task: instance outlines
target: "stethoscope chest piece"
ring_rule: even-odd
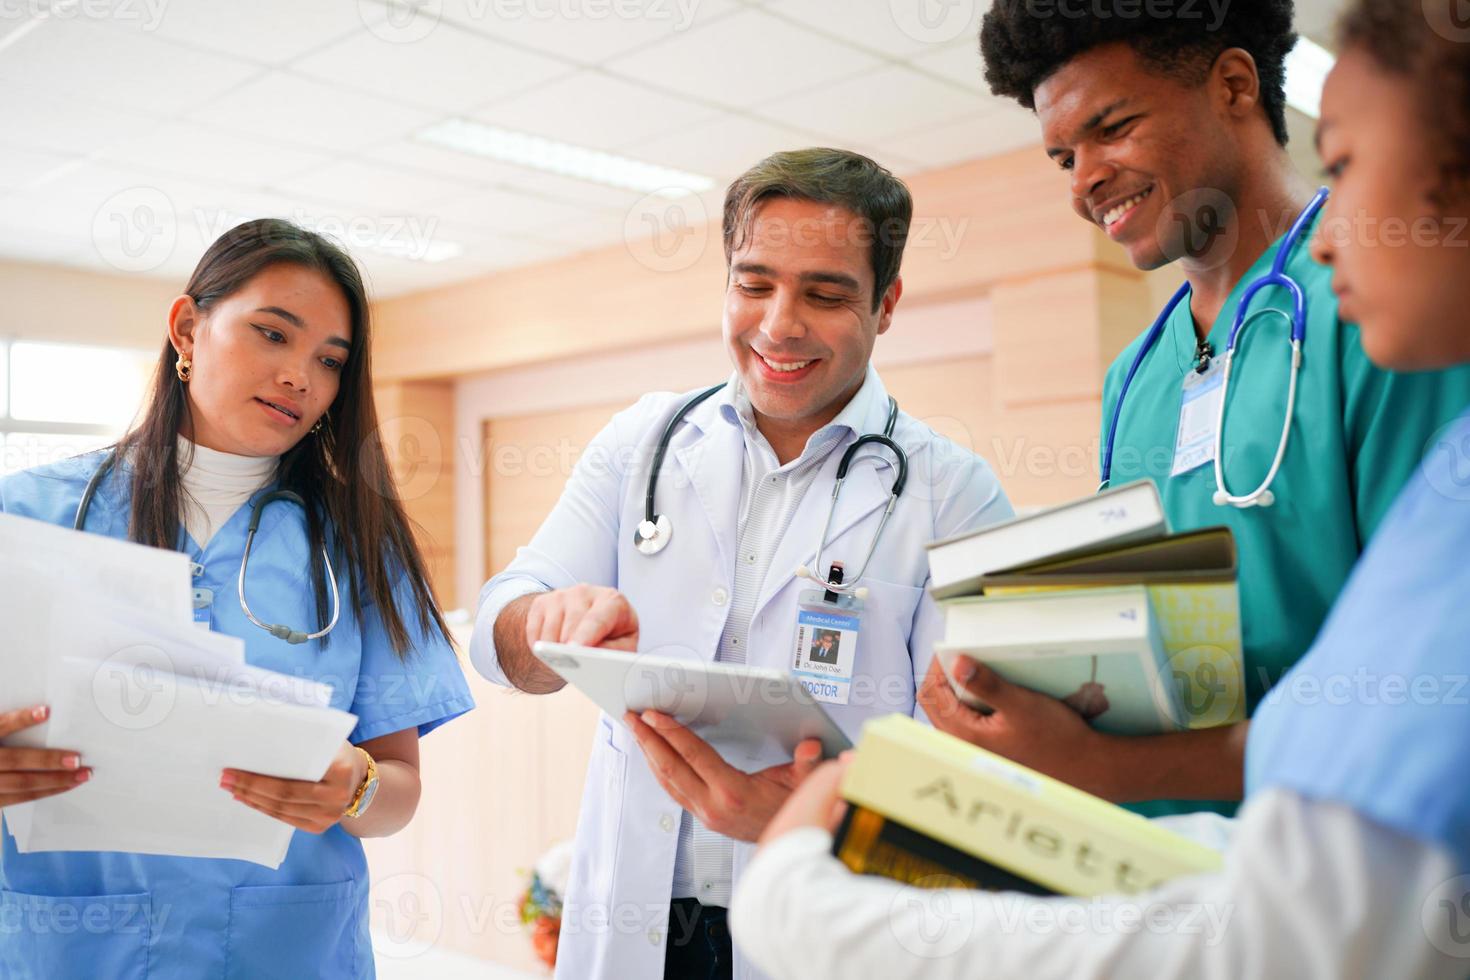
[[[666,548],[672,536],[672,524],[668,517],[660,514],[651,521],[646,519],[640,522],[634,532],[634,544],[638,551],[646,556],[656,555]]]

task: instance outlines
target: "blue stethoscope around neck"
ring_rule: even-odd
[[[245,593],[245,581],[251,550],[265,507],[274,501],[290,501],[305,509],[305,503],[299,495],[291,491],[279,490],[261,496],[253,506],[237,582],[238,596],[242,611],[253,625],[290,644],[296,645],[324,637],[336,627],[340,613],[340,598],[337,583],[325,545],[321,551],[332,595],[333,609],[330,621],[324,628],[310,633],[295,630],[286,625],[266,623],[258,618],[249,607]],[[83,530],[96,490],[117,461],[118,450],[113,448],[87,483],[75,515],[73,528],[79,531]]]
[[[1212,498],[1214,505],[1244,508],[1253,506],[1270,507],[1276,499],[1270,488],[1282,464],[1289,440],[1306,327],[1305,294],[1300,284],[1283,270],[1293,250],[1322,208],[1329,194],[1328,188],[1322,186],[1296,218],[1276,254],[1270,271],[1251,282],[1241,295],[1227,342],[1215,428],[1214,469],[1216,488]],[[1285,417],[1274,460],[1263,481],[1249,493],[1237,495],[1231,493],[1226,485],[1223,469],[1224,420],[1232,367],[1239,337],[1245,326],[1261,315],[1287,316],[1282,310],[1270,306],[1248,311],[1249,303],[1259,291],[1274,286],[1286,289],[1292,300],[1289,343],[1291,363]],[[1128,390],[1145,357],[1158,342],[1175,310],[1190,294],[1190,285],[1186,281],[1175,293],[1149,330],[1123,381],[1113,412],[1102,457],[1100,492],[1109,485],[1119,419]]]
[[[907,453],[892,439],[898,416],[898,403],[890,396],[885,427],[882,434],[863,434],[847,448],[839,461],[827,516],[818,539],[816,554],[811,567],[803,565],[796,572],[796,576],[817,582],[828,592],[861,599],[866,597],[868,590],[858,585],[872,559],[883,530],[903,491],[908,475]],[[844,581],[833,581],[831,575],[823,576],[819,573],[822,552],[843,484],[858,451],[865,446],[874,444],[884,447],[892,453],[897,464],[897,475],[891,488],[888,502],[861,566],[855,575]],[[669,516],[655,512],[655,496],[658,477],[674,433],[681,421],[698,405],[724,388],[725,382],[698,393],[685,402],[667,423],[657,444],[646,489],[644,518],[634,530],[634,546],[644,556],[657,556],[668,544],[674,531]]]

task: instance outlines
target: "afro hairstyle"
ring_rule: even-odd
[[[1034,90],[1058,69],[1077,56],[1104,43],[1125,42],[1157,72],[1186,84],[1201,84],[1220,53],[1238,47],[1248,51],[1256,62],[1263,106],[1278,144],[1287,145],[1284,86],[1285,60],[1298,38],[1293,28],[1294,0],[1225,0],[1219,8],[1206,0],[998,0],[983,19],[979,38],[986,79],[994,95],[1016,99],[1023,107],[1034,110]]]

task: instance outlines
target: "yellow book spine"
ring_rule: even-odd
[[[1217,871],[1221,865],[1219,853],[1151,823],[1140,816],[901,715],[891,715],[869,722],[843,784],[844,798],[1058,893],[1078,896],[1142,892],[1179,876]]]

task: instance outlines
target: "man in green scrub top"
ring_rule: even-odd
[[[1310,643],[1371,534],[1438,430],[1470,402],[1470,371],[1402,374],[1374,368],[1362,351],[1357,326],[1340,323],[1329,270],[1312,262],[1305,240],[1291,250],[1285,269],[1305,290],[1306,330],[1289,446],[1271,488],[1272,506],[1217,506],[1213,458],[1175,458],[1185,381],[1213,356],[1223,357],[1241,292],[1269,268],[1293,220],[1312,197],[1313,187],[1296,173],[1285,151],[1284,59],[1296,41],[1291,0],[1235,0],[1223,8],[1116,0],[1000,0],[983,21],[981,46],[991,90],[1037,112],[1046,153],[1067,175],[1074,209],[1121,245],[1141,270],[1173,264],[1190,287],[1139,366],[1120,409],[1118,393],[1146,338],[1142,335],[1110,366],[1104,386],[1102,446],[1115,414],[1119,415],[1109,483],[1114,486],[1146,477],[1158,485],[1171,527],[1177,531],[1223,524],[1233,529],[1238,548],[1247,709],[1252,710]],[[986,717],[959,706],[936,671],[926,681],[921,701],[935,726],[1151,815],[1209,809],[1231,813],[1242,792],[1245,725],[1159,736],[1123,738],[1098,734],[1059,701],[1007,684],[988,671],[960,665],[969,686],[997,711]],[[1290,370],[1289,315],[1257,315],[1242,333],[1230,378],[1223,455],[1225,483],[1231,493],[1246,494],[1260,485],[1275,458],[1286,410]],[[1290,310],[1284,289],[1259,292],[1249,308]],[[1332,227],[1327,235],[1381,235],[1384,248],[1393,246],[1389,228]]]

